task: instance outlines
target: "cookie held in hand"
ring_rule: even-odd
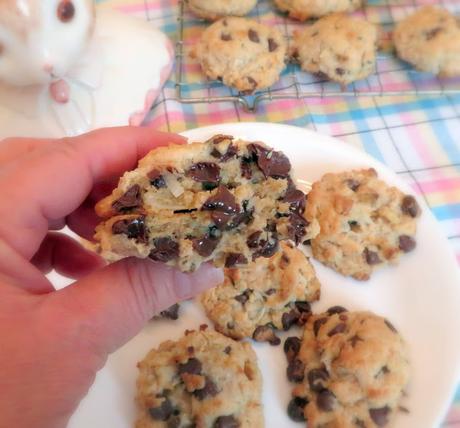
[[[295,187],[290,175],[291,167],[289,160],[283,153],[273,150],[261,143],[251,143],[228,136],[218,135],[206,142],[186,145],[175,145],[155,149],[139,162],[138,168],[125,174],[112,194],[97,204],[96,213],[105,220],[97,227],[95,238],[99,243],[99,250],[105,258],[111,261],[131,256],[145,258],[175,266],[185,272],[195,270],[204,262],[211,261],[218,267],[232,267],[245,264],[259,257],[270,257],[278,251],[279,241],[290,239],[297,244],[313,237],[317,232],[317,222],[310,223],[304,215],[307,202],[305,194]]]

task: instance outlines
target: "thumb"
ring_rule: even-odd
[[[71,325],[89,337],[84,339],[93,344],[102,355],[108,354],[120,347],[139,332],[139,331],[152,316],[179,301],[190,298],[209,288],[217,285],[223,281],[223,272],[209,265],[202,265],[196,272],[186,274],[160,263],[132,258],[122,260],[95,272],[53,295],[61,302],[55,304],[64,306],[70,314]]]

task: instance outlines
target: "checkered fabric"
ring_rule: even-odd
[[[334,96],[342,90],[336,85],[301,71],[297,65],[289,65],[278,83],[268,90],[244,99],[248,107],[258,106],[255,112],[246,111],[238,101],[210,102],[219,97],[238,97],[237,93],[217,82],[206,81],[200,71],[198,64],[190,56],[190,51],[206,25],[186,11],[182,15],[180,0],[99,0],[100,7],[117,9],[123,12],[146,19],[167,33],[170,37],[182,51],[176,66],[176,71],[166,84],[152,111],[151,124],[159,129],[177,132],[211,124],[244,121],[260,121],[289,124],[312,129],[322,133],[338,137],[348,143],[365,151],[387,165],[409,183],[425,200],[440,223],[460,264],[460,79],[440,80],[425,73],[416,72],[392,56],[389,35],[394,22],[400,20],[419,6],[426,4],[440,4],[460,16],[460,0],[370,0],[364,12],[356,13],[382,26],[382,45],[386,47],[379,56],[377,74],[363,81],[348,86],[340,96]],[[299,24],[288,19],[275,11],[271,0],[260,0],[252,16],[262,22],[280,26],[288,40]],[[460,388],[443,426],[460,427]],[[176,84],[180,85],[180,95],[186,103],[195,98],[201,99],[201,103],[186,104],[177,101]],[[277,99],[283,97],[302,94],[309,97],[301,99]],[[426,96],[428,90],[442,95]],[[392,95],[378,96],[379,92]]]

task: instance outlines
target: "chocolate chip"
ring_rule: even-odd
[[[232,35],[229,33],[222,33],[221,36],[221,40],[224,41],[229,41],[233,40]]]
[[[301,345],[301,341],[300,338],[296,337],[288,337],[284,343],[283,349],[285,354],[288,361],[289,362],[295,359],[298,354],[300,350]]]
[[[294,241],[297,245],[301,242],[306,233],[306,227],[310,224],[304,217],[300,215],[295,212],[292,212],[289,218],[289,224],[287,228],[289,238]]]
[[[188,171],[187,171],[186,175],[190,177],[194,180],[198,182],[215,183],[219,183],[220,179],[220,167],[216,163],[210,162],[199,162],[192,165]]]
[[[187,351],[189,354],[193,354],[195,352],[195,348],[193,346],[189,346],[187,347]]]
[[[259,43],[260,41],[258,33],[254,30],[253,29],[249,29],[248,33],[248,37],[251,41],[255,43]]]
[[[213,252],[217,246],[220,240],[220,237],[214,237],[209,234],[205,234],[202,238],[196,238],[192,240],[192,244],[193,248],[200,256],[205,257],[209,257]]]
[[[302,326],[306,323],[311,315],[311,308],[309,303],[307,302],[303,302],[297,301],[299,302],[295,302],[295,306],[298,311],[299,311],[300,315],[300,316],[297,321],[297,325]]]
[[[335,73],[340,76],[344,75],[345,74],[345,70],[343,68],[339,67],[338,67],[335,69]]]
[[[247,289],[241,294],[234,297],[234,299],[241,303],[243,305],[247,302],[250,296],[251,292],[251,290]]]
[[[235,198],[232,193],[228,190],[226,186],[220,185],[218,188],[217,192],[206,200],[202,207],[202,210],[207,211],[218,211],[227,214],[231,215],[239,213],[240,208],[236,202]]]
[[[236,420],[234,416],[230,415],[225,415],[227,416],[221,416],[216,419],[213,425],[213,428],[236,428],[240,427],[240,421]]]
[[[426,32],[426,40],[430,40],[434,38],[440,33],[444,30],[443,29],[439,27],[438,27]]]
[[[219,391],[216,385],[212,380],[207,377],[206,376],[206,380],[204,388],[197,390],[194,391],[193,394],[200,402],[209,396],[213,397],[219,393]]]
[[[351,231],[356,232],[360,232],[361,230],[361,228],[358,222],[356,221],[348,221],[349,226]]]
[[[112,203],[112,208],[117,212],[127,212],[133,209],[138,208],[142,205],[142,199],[140,191],[140,186],[136,184],[131,187],[118,199]]]
[[[256,89],[257,85],[258,85],[256,80],[250,76],[246,76],[246,78],[248,82],[252,87],[253,88],[243,91],[244,94],[248,95],[252,94],[255,89]]]
[[[202,363],[196,358],[191,358],[185,363],[179,364],[178,369],[178,373],[181,374],[185,373],[190,374],[200,375],[202,370]]]
[[[419,213],[420,209],[418,204],[414,197],[410,195],[406,195],[402,200],[401,209],[404,214],[408,215],[413,218],[417,217]]]
[[[296,309],[292,309],[291,311],[284,313],[283,313],[281,321],[282,323],[283,328],[285,331],[289,330],[292,325],[296,324],[298,320],[300,317],[300,312]]]
[[[330,307],[327,311],[327,313],[330,317],[331,316],[335,314],[339,314],[345,312],[347,312],[347,309],[341,306],[332,306],[334,307]]]
[[[146,217],[142,216],[137,218],[120,220],[116,222],[112,225],[112,234],[125,234],[130,239],[134,239],[141,243],[148,243],[148,235],[145,226],[145,218]]]
[[[179,257],[179,244],[168,237],[161,237],[163,238],[158,238],[153,241],[154,248],[150,251],[149,257],[153,260],[161,262],[167,262],[176,258]]]
[[[179,317],[179,308],[180,308],[179,304],[176,303],[165,310],[160,312],[160,315],[161,317],[173,320],[177,320]]]
[[[300,397],[295,397],[289,402],[287,410],[288,415],[293,421],[298,422],[302,422],[306,421],[306,419],[304,413],[304,409],[307,404],[308,404],[308,400],[304,398]]]
[[[402,235],[400,236],[399,237],[399,247],[402,251],[406,253],[411,251],[415,249],[416,245],[416,241],[410,236],[406,235]]]
[[[310,389],[315,392],[320,392],[325,389],[325,385],[328,379],[329,379],[329,375],[328,371],[324,368],[316,368],[318,369],[313,369],[308,372],[307,377]]]
[[[335,403],[335,397],[333,393],[327,389],[323,389],[323,390],[319,392],[317,396],[316,403],[319,409],[326,412],[332,411]]]
[[[224,354],[225,352],[228,356],[231,352],[232,348],[229,346],[228,346],[224,349]]]
[[[270,258],[275,254],[278,249],[279,245],[277,235],[276,233],[273,233],[269,236],[267,232],[266,239],[260,239],[258,243],[258,249],[253,254],[253,259],[260,257]]]
[[[260,231],[256,231],[249,235],[246,242],[248,247],[252,249],[257,248],[259,245],[259,239],[261,235],[264,232]]]
[[[156,169],[154,169],[147,175],[150,181],[151,185],[152,185],[158,189],[166,187],[166,183],[163,177],[160,172]]]
[[[305,365],[300,359],[294,358],[289,363],[287,368],[286,373],[288,380],[295,383],[299,383],[303,381],[304,377]]]
[[[355,418],[357,419],[354,420],[354,425],[355,423],[356,427],[361,428],[366,428],[366,425],[364,421],[360,419]]]
[[[273,38],[269,38],[268,41],[268,46],[269,52],[273,52],[276,51],[279,46],[275,40]]]
[[[276,346],[280,344],[280,340],[275,334],[273,328],[269,325],[265,325],[263,326],[259,326],[254,330],[253,334],[253,338],[255,341],[262,342],[267,342],[271,344],[269,345]]]
[[[331,337],[337,334],[339,334],[345,332],[347,326],[346,323],[339,323],[332,329],[328,332],[328,336]]]
[[[367,263],[370,265],[374,265],[378,264],[382,262],[377,252],[370,250],[367,248],[366,247],[363,253],[363,254]]]
[[[290,186],[282,199],[282,202],[290,203],[290,210],[301,214],[305,211],[306,201],[306,195],[301,191],[293,186]]]
[[[382,427],[386,425],[389,421],[389,416],[391,412],[391,408],[387,406],[385,406],[381,408],[377,408],[369,409],[369,413],[371,418],[373,421],[378,427]]]
[[[247,259],[243,254],[237,253],[230,253],[226,255],[225,263],[225,267],[227,268],[231,268],[237,265],[243,264],[247,264],[248,260]]]
[[[267,290],[266,290],[265,294],[268,296],[269,296],[276,293],[276,289],[275,288],[271,288]]]
[[[397,333],[399,332],[397,330],[391,322],[385,319],[384,321],[387,326],[392,332]]]
[[[247,225],[251,223],[253,219],[254,208],[250,208],[252,209],[242,211],[238,214],[234,215],[228,223],[226,227],[227,231],[233,229],[237,227],[241,224],[243,224]]]
[[[279,178],[284,178],[288,177],[291,167],[289,159],[282,153],[264,147],[258,144],[250,144],[248,148],[255,158],[258,166],[266,177]]]
[[[324,325],[329,320],[326,318],[321,318],[316,320],[315,320],[313,324],[313,328],[315,336],[317,336],[320,329],[322,325]]]
[[[184,209],[174,210],[173,213],[176,214],[187,214],[198,211],[194,208],[191,209]]]
[[[203,182],[202,185],[202,189],[206,191],[209,191],[214,190],[217,186],[218,188],[218,183]]]
[[[243,157],[240,164],[241,172],[242,177],[248,179],[249,181],[252,177],[252,168],[251,166],[252,160],[248,158],[244,157]]]
[[[349,343],[350,342],[352,347],[354,348],[359,341],[365,341],[362,338],[357,335],[355,335],[349,339]]]
[[[347,179],[346,182],[347,186],[353,191],[355,192],[360,186],[360,182],[354,179]]]
[[[230,144],[227,149],[227,151],[223,154],[222,154],[215,148],[214,147],[210,154],[215,158],[220,160],[221,162],[225,162],[236,156],[238,152],[237,151],[237,147],[232,144]]]
[[[166,398],[166,399],[162,401],[161,405],[157,407],[152,407],[148,409],[148,411],[152,419],[161,421],[165,421],[169,419],[173,412],[173,408],[171,403],[169,399]]]
[[[181,424],[181,418],[178,414],[170,417],[167,421],[167,428],[180,428]],[[176,410],[177,412],[179,411],[177,410]]]
[[[387,366],[382,366],[382,367],[377,373],[375,376],[376,378],[389,373],[390,371]]]

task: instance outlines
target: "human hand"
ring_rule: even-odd
[[[187,275],[149,260],[126,259],[108,266],[98,257],[65,235],[49,231],[61,229],[65,224],[82,237],[91,238],[97,220],[93,209],[95,201],[103,196],[100,190],[123,172],[136,166],[138,159],[156,146],[183,142],[181,137],[156,132],[146,128],[117,128],[98,131],[72,139],[52,140],[8,139],[0,144],[0,428],[63,428],[92,383],[96,373],[104,364],[108,355],[133,337],[153,315],[180,300],[186,299],[222,281],[222,272],[206,265],[193,274]],[[44,274],[52,269],[78,280],[67,288],[56,292]]]

